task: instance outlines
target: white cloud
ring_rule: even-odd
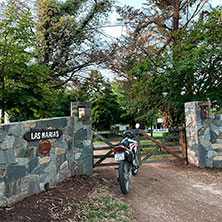
[[[222,0],[212,0],[210,1],[213,7],[220,6],[222,6]]]

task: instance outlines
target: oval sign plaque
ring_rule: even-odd
[[[51,144],[48,140],[44,140],[40,142],[38,149],[40,154],[45,155],[49,153],[51,149]]]

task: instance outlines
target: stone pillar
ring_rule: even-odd
[[[92,135],[91,114],[91,107],[89,102],[72,102],[71,105],[71,115],[74,119],[74,134],[75,156],[75,160],[77,164],[78,172],[75,172],[75,174],[79,175],[83,174],[87,175],[91,175],[92,174],[93,164],[93,160],[92,139]]]
[[[208,167],[213,167],[213,152],[211,144],[210,123],[210,114],[209,103],[207,102],[203,102],[198,101],[194,102],[191,102],[185,103],[186,131],[187,141],[187,146],[188,162],[197,166],[201,168]],[[202,110],[205,105],[206,116],[204,118],[202,114],[201,113],[201,108]]]

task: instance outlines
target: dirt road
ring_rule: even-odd
[[[183,222],[189,221],[206,222],[222,222],[222,170],[208,169],[199,169],[195,167],[176,163],[156,163],[154,164],[147,164],[142,166],[138,175],[133,178],[131,190],[128,195],[122,195],[116,187],[118,185],[116,181],[113,185],[114,192],[122,197],[124,202],[130,205],[133,211],[132,222]],[[112,169],[107,167],[102,169],[96,169],[95,171],[109,180],[116,177],[116,172]]]
[[[75,220],[78,215],[74,206],[80,206],[97,188],[102,186],[104,190],[116,198],[121,198],[122,202],[128,204],[132,210],[132,222],[188,222],[192,221],[201,222],[222,222],[222,170],[210,169],[202,169],[177,163],[170,163],[164,163],[144,164],[140,169],[139,174],[133,177],[131,191],[127,196],[121,193],[117,179],[117,171],[112,167],[95,168],[93,176],[87,177],[72,177],[45,192],[31,196],[11,206],[0,208],[0,221],[11,222],[72,222],[87,221],[81,219]],[[94,220],[97,221],[107,221],[105,217],[104,220]],[[115,222],[120,221],[111,220]]]

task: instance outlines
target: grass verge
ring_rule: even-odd
[[[79,204],[78,205],[74,205],[72,206],[76,213],[75,214],[75,221],[96,222],[96,221],[103,222],[107,221],[112,222],[117,222],[115,221],[122,222],[131,222],[130,218],[131,214],[129,207],[125,204],[119,199],[110,193],[106,188],[102,187],[95,189],[95,191],[85,200]]]

